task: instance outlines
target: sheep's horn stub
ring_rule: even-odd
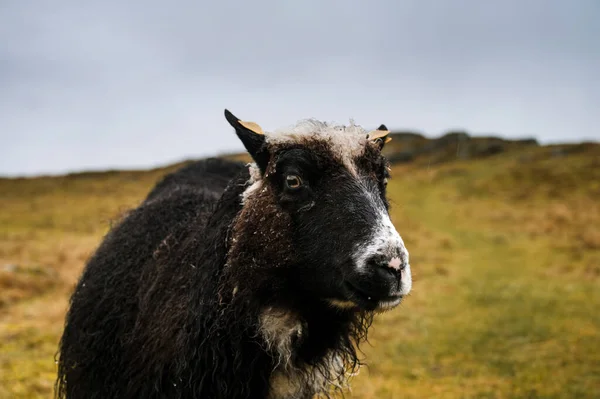
[[[257,134],[263,135],[264,133],[262,129],[257,123],[249,121],[239,121],[240,124],[250,130]]]
[[[225,116],[228,121],[233,127],[237,129],[237,125],[240,125],[256,134],[264,135],[263,129],[257,123],[249,121],[243,121],[238,118],[229,111],[230,110],[224,109]]]
[[[379,138],[383,138],[387,136],[389,133],[389,131],[386,126],[382,124],[377,129],[370,132],[369,131],[368,138],[370,140],[375,140]]]
[[[238,137],[242,142],[248,152],[255,161],[261,170],[264,171],[268,162],[269,156],[267,151],[263,147],[265,143],[265,136],[261,127],[256,122],[242,121],[234,115],[226,108],[224,112],[225,117],[230,124],[235,130]]]

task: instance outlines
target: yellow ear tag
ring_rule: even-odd
[[[388,143],[388,142],[392,141],[392,138],[390,137],[388,137],[386,138],[384,143]]]
[[[250,130],[255,133],[261,135],[265,134],[264,133],[262,129],[258,124],[254,122],[244,121],[239,121],[240,124],[249,130]]]

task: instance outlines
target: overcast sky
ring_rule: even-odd
[[[0,175],[52,174],[81,170],[150,167],[184,159],[243,149],[222,113],[225,106],[240,118],[257,122],[267,131],[309,117],[345,123],[351,118],[368,129],[383,123],[393,129],[414,129],[433,136],[458,128],[477,134],[496,134],[508,137],[535,137],[543,142],[600,140],[600,0],[514,0],[492,1],[417,0],[413,1],[339,0],[180,1],[61,0],[54,1],[1,0],[0,9]]]

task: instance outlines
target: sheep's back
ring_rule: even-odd
[[[146,198],[146,202],[171,193],[184,188],[197,189],[218,194],[222,193],[230,181],[244,169],[244,164],[219,158],[210,158],[194,162],[172,173],[167,175],[160,181],[156,185]]]
[[[134,384],[135,377],[123,373],[133,365],[140,366],[139,372],[149,373],[141,370],[147,366],[135,359],[144,348],[131,346],[138,339],[133,335],[139,328],[139,317],[144,313],[143,304],[150,299],[145,297],[150,288],[166,298],[155,298],[159,302],[168,298],[170,288],[155,286],[167,282],[157,259],[169,250],[177,251],[182,241],[194,236],[201,240],[206,236],[203,230],[228,182],[242,169],[244,165],[220,160],[208,160],[194,163],[167,176],[157,184],[145,201],[111,229],[86,266],[73,294],[61,343],[59,378],[64,379],[67,373],[69,397],[94,397],[93,392],[98,393],[99,397],[120,396],[128,385]],[[153,311],[155,317],[164,317],[156,313],[162,310]],[[158,375],[162,374],[162,370],[154,370]],[[70,368],[76,363],[75,372]],[[147,373],[143,379],[147,382]]]

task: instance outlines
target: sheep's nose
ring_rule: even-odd
[[[387,271],[394,272],[400,272],[405,266],[406,261],[403,257],[399,256],[391,256],[377,255],[373,255],[367,259],[366,264],[370,267],[375,267],[384,269],[390,269]]]
[[[367,261],[367,265],[375,275],[389,286],[397,286],[400,280],[401,280],[403,265],[402,259],[398,257],[391,257],[379,255],[371,256]]]
[[[402,261],[401,260],[399,257],[394,257],[392,258],[391,258],[387,266],[393,269],[397,270],[401,270]]]

